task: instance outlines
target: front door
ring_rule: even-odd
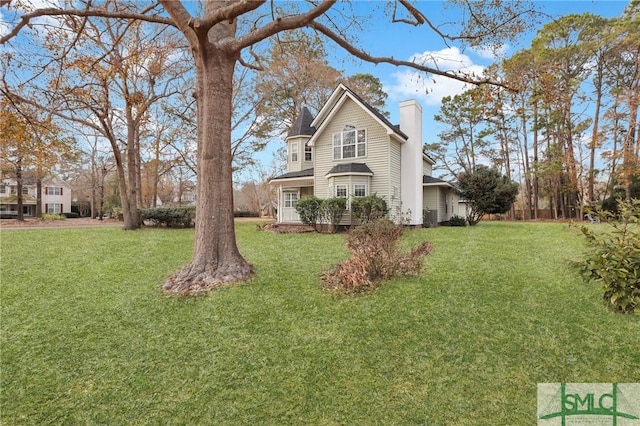
[[[295,208],[297,204],[299,197],[299,193],[296,191],[283,191],[283,206],[281,218],[281,222],[300,222],[299,216]]]

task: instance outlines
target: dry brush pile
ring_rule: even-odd
[[[347,247],[352,253],[351,257],[326,273],[323,280],[325,289],[339,293],[353,294],[373,290],[382,280],[401,275],[414,275],[420,272],[423,258],[432,252],[434,246],[425,240],[406,254],[399,246],[400,239],[404,231],[404,227],[394,223],[385,218],[363,223],[351,229],[347,237]]]

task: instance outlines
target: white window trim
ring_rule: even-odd
[[[359,197],[366,197],[368,193],[368,191],[367,184],[353,184],[353,196],[354,198]],[[364,189],[364,195],[356,195],[356,187],[358,186],[362,186]]]
[[[299,193],[295,191],[283,191],[283,204],[285,208],[295,208],[299,199]],[[295,200],[291,198],[294,194],[295,196]],[[295,201],[295,206],[294,204]]]
[[[61,203],[48,203],[47,208],[47,212],[45,213],[56,214],[61,214],[62,212]]]
[[[362,128],[360,129],[354,128],[350,128],[333,134],[332,143],[332,150],[333,160],[339,160],[361,158],[367,157],[368,145],[368,138],[367,129]],[[354,148],[354,157],[344,157],[344,150],[345,146],[351,146],[344,144],[344,139],[346,133],[355,133],[354,138],[355,143],[353,144]],[[358,155],[359,150],[358,149],[359,145],[364,145],[364,151],[363,155]],[[363,132],[364,136],[364,142],[359,142],[358,137],[360,132]],[[336,148],[340,147],[340,156],[336,158]],[[337,139],[339,136],[339,145],[336,145]]]
[[[298,146],[297,142],[295,143],[290,144],[291,162],[298,162]]]
[[[335,191],[336,197],[341,197],[348,198],[349,190],[349,185],[345,184],[338,184],[336,185],[335,186]],[[338,195],[341,189],[344,189],[345,195]]]
[[[307,162],[312,162],[313,160],[313,150],[312,146],[308,145],[308,143],[305,143],[304,146],[304,161]],[[309,158],[307,161],[307,154],[309,154]]]
[[[61,187],[50,187],[49,185],[45,191],[46,195],[57,195],[57,196],[61,195],[62,189]]]

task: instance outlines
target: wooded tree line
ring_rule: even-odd
[[[522,207],[525,219],[536,218],[543,207],[549,210],[553,218],[582,218],[583,207],[616,196],[628,199],[639,196],[637,187],[640,176],[638,105],[640,101],[640,2],[633,1],[619,18],[607,19],[591,14],[565,16],[544,26],[537,34],[530,47],[487,69],[486,74],[502,81],[512,90],[494,86],[475,87],[459,95],[443,99],[441,110],[435,118],[444,128],[438,141],[425,145],[454,180],[461,172],[470,172],[479,164],[490,164],[497,167],[507,176],[521,182]]]

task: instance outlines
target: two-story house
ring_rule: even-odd
[[[42,181],[42,203],[41,205],[43,213],[49,213],[58,214],[71,212],[71,188],[58,178],[53,178]],[[0,213],[4,216],[17,216],[18,212],[17,193],[17,182],[13,179],[3,179],[0,183]],[[22,206],[24,217],[35,217],[36,213],[37,195],[37,187],[35,182],[27,179],[22,186]]]
[[[289,130],[285,141],[287,145],[287,172],[269,182],[277,189],[278,209],[277,221],[281,223],[299,223],[300,219],[295,209],[297,201],[305,195],[312,195],[324,199],[332,197],[346,197],[348,201],[353,198],[375,194],[385,199],[391,213],[401,211],[404,218],[408,218],[411,225],[421,225],[426,214],[426,221],[435,224],[446,221],[452,216],[458,214],[459,202],[458,196],[451,183],[432,177],[433,160],[423,153],[422,107],[414,100],[400,102],[400,125],[393,125],[386,118],[347,87],[340,84],[314,119],[308,108],[303,108],[300,115]],[[353,221],[348,211],[341,224],[348,225]]]

